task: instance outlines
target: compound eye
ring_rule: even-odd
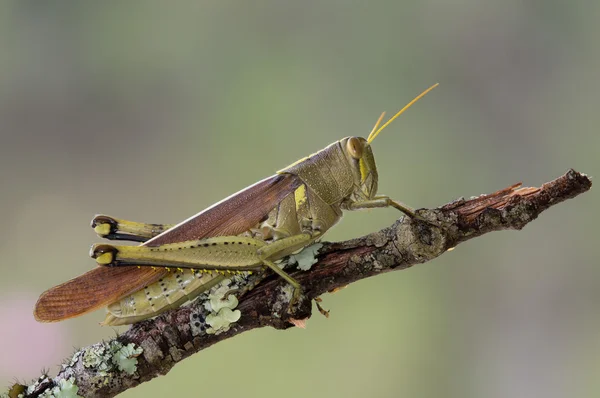
[[[348,139],[347,144],[347,149],[349,153],[352,157],[356,159],[360,159],[362,157],[363,151],[363,145],[361,141],[356,137],[352,137]]]

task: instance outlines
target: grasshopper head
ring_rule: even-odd
[[[371,147],[371,143],[379,134],[384,129],[394,120],[417,101],[438,85],[437,83],[423,92],[411,101],[380,127],[379,126],[385,114],[385,112],[380,116],[367,139],[360,137],[347,137],[340,141],[343,150],[351,165],[354,181],[354,189],[352,195],[356,201],[373,199],[377,193],[378,183],[378,175]]]
[[[378,186],[378,177],[377,170],[372,150],[366,139],[361,137],[345,137],[340,143],[343,151],[351,166],[354,182],[353,199],[360,201],[371,199],[376,195]]]

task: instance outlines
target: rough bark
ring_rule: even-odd
[[[48,391],[77,391],[77,395],[88,397],[112,397],[127,389],[166,373],[179,361],[207,347],[251,329],[268,326],[283,330],[294,326],[290,320],[301,326],[302,320],[311,316],[311,301],[322,294],[374,275],[407,268],[430,260],[453,248],[460,243],[488,232],[509,229],[521,229],[549,207],[587,191],[592,187],[589,177],[570,169],[566,174],[538,188],[523,188],[518,184],[493,193],[466,200],[460,199],[435,209],[420,209],[418,214],[430,223],[403,217],[385,229],[356,239],[337,243],[324,243],[318,254],[318,262],[308,271],[295,271],[291,275],[303,285],[305,297],[292,317],[287,310],[289,295],[285,293],[289,288],[281,278],[269,277],[240,299],[238,308],[243,316],[228,331],[218,334],[207,334],[205,322],[207,312],[201,304],[197,303],[168,312],[156,318],[133,325],[129,330],[112,341],[96,344],[78,351],[54,379],[43,376],[23,394],[28,397],[37,397]],[[105,354],[107,365],[103,371],[101,361],[89,354],[99,351]],[[116,352],[120,352],[125,365],[117,364],[117,360],[107,359]],[[126,349],[111,349],[109,344]],[[20,392],[17,384],[13,392]]]

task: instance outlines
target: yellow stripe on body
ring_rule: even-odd
[[[294,193],[296,205],[296,210],[298,210],[306,203],[307,199],[306,186],[303,184],[298,187]]]
[[[359,162],[359,166],[361,177],[361,182],[364,182],[366,179],[368,175],[368,171],[366,165],[366,164],[363,158],[360,158]]]

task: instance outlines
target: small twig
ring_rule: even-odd
[[[311,316],[311,301],[322,294],[368,277],[426,262],[444,253],[460,243],[488,232],[509,229],[521,229],[549,207],[591,189],[591,180],[586,176],[570,169],[565,175],[538,188],[522,188],[518,184],[488,195],[484,195],[467,200],[461,199],[435,209],[421,209],[418,214],[439,227],[421,221],[402,218],[389,227],[363,237],[339,243],[324,243],[318,257],[319,262],[308,271],[296,271],[291,275],[303,285],[306,299],[294,315],[294,324],[303,325],[302,320]],[[102,343],[87,347],[77,352],[70,363],[66,363],[55,379],[46,379],[37,385],[31,386],[26,397],[37,397],[49,389],[65,386],[65,381],[71,380],[78,388],[77,394],[86,397],[110,397],[167,372],[179,361],[207,347],[251,329],[266,326],[282,329],[294,327],[286,310],[288,296],[282,293],[287,284],[280,278],[269,278],[241,299],[238,308],[242,314],[242,318],[227,331],[218,335],[205,333],[202,326],[206,313],[202,305],[197,303],[171,311],[160,316],[134,325],[125,333],[104,345],[105,348],[114,343],[124,347],[133,342],[125,356],[125,368],[137,353],[131,352],[131,347],[140,347],[144,350],[136,359],[137,369],[122,370],[120,364],[102,375],[98,367],[84,366],[84,357],[100,347]]]

